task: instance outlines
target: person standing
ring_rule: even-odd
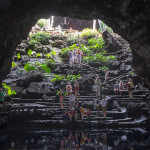
[[[101,84],[101,78],[100,80],[99,76],[96,76],[95,82],[96,90],[96,96],[98,97],[99,96],[100,97]]]
[[[119,93],[119,85],[117,80],[116,83],[114,86],[114,91],[115,95],[118,95]]]
[[[69,66],[72,67],[73,67],[74,59],[73,58],[73,54],[72,49],[68,55],[69,57]]]
[[[123,86],[123,82],[121,80],[119,84],[119,90],[121,96],[122,94]]]
[[[105,82],[107,82],[109,77],[109,70],[107,68],[105,75]]]
[[[133,86],[133,82],[131,78],[128,83],[128,86],[129,98],[132,98]]]
[[[74,107],[75,103],[75,96],[73,94],[72,92],[69,98],[69,104],[70,112],[73,107]]]
[[[77,100],[77,95],[81,95],[77,92],[79,91],[79,86],[80,86],[77,80],[75,80],[74,83],[74,89],[75,97]]]
[[[79,67],[79,68],[83,68],[82,67],[81,61],[82,57],[80,50],[77,56]]]
[[[77,62],[77,53],[76,48],[73,53],[74,61],[76,64]]]
[[[71,95],[72,91],[72,85],[71,87],[70,83],[69,81],[66,87],[66,91],[69,97]]]
[[[106,100],[104,95],[101,103],[102,109],[102,111],[105,118],[107,115],[107,100]]]
[[[96,107],[97,113],[96,111],[96,116],[98,119],[100,112],[100,97],[99,95],[97,99],[94,104],[94,106]]]

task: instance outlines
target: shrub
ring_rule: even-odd
[[[30,36],[29,44],[32,45],[39,44],[37,43],[44,44],[49,44],[50,34],[45,32],[38,32]]]
[[[104,46],[105,46],[105,42],[102,37],[98,37],[100,38],[92,38],[88,40],[88,45],[90,46],[90,50],[94,52],[94,53],[97,52],[101,52],[102,51]]]
[[[116,56],[114,55],[104,56],[105,52],[101,52],[101,53],[87,56],[84,56],[83,59],[85,62],[93,62],[100,61],[105,62],[111,60],[116,60]]]
[[[66,77],[64,76],[58,75],[54,75],[55,77],[50,81],[53,82],[57,82],[62,80]]]
[[[79,75],[67,75],[66,78],[67,80],[72,81],[77,80],[81,77],[80,73]]]
[[[82,38],[87,39],[94,37],[98,35],[98,31],[96,30],[93,31],[92,29],[86,28],[82,30],[81,35]]]
[[[43,28],[46,24],[47,26],[47,20],[45,19],[40,19],[40,21],[39,19],[37,23],[40,28]]]
[[[104,66],[103,67],[99,67],[99,70],[103,71],[107,71],[105,70],[110,69],[108,67]]]
[[[67,42],[71,45],[75,43],[77,43],[80,38],[80,34],[78,33],[70,33],[69,35],[68,33]]]

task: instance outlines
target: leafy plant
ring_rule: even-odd
[[[32,45],[39,44],[37,43],[44,44],[49,44],[50,34],[43,31],[42,32],[38,32],[30,36],[29,44]]]
[[[63,95],[64,97],[68,95],[66,91],[62,91],[63,93]],[[56,92],[56,95],[59,95],[60,94],[60,90]]]
[[[38,53],[37,52],[36,57],[41,57],[41,55],[42,54]]]
[[[17,56],[18,59],[22,58],[21,57],[20,53],[18,53]]]
[[[76,42],[80,39],[80,35],[79,34],[71,33],[72,34],[68,34],[67,41],[70,45],[75,44],[73,43],[78,43]]]
[[[50,73],[51,71],[49,67],[47,67],[47,64],[40,64],[41,69],[46,73]]]
[[[34,63],[27,63],[24,65],[24,69],[28,72],[31,71],[36,70],[36,67]]]
[[[81,77],[80,73],[79,75],[68,75],[66,76],[66,80],[72,81],[77,80]]]
[[[135,72],[131,71],[129,71],[129,74],[133,76],[136,74]]]
[[[49,53],[51,54],[49,55],[55,56],[57,53],[54,51],[53,51]]]
[[[104,71],[105,71],[109,68],[105,66],[101,67],[99,67],[99,70]]]
[[[92,29],[86,28],[82,30],[81,35],[82,38],[87,39],[94,37],[98,35],[98,31],[96,30],[93,31]]]
[[[14,62],[12,62],[12,68],[16,66],[18,65]]]
[[[2,84],[4,88],[7,93],[8,96],[11,96],[17,94],[14,90],[12,90],[10,86],[9,86],[4,83],[2,83]]]
[[[31,58],[32,52],[32,50],[30,49],[29,49],[28,54]]]
[[[37,23],[40,28],[43,28],[46,24],[47,26],[47,20],[45,19],[40,19],[40,21],[39,19]]]
[[[65,77],[66,76],[57,75],[53,75],[55,76],[51,81],[51,82],[55,82],[63,80]]]

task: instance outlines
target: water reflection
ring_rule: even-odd
[[[117,130],[113,131],[109,130],[104,131],[96,130],[84,130],[86,131],[76,130],[71,131],[69,130],[64,130],[42,131],[35,131],[15,130],[0,130],[0,150],[5,150],[9,149],[14,150],[26,150],[30,149],[35,150],[52,150],[50,149],[59,150],[150,150],[150,134],[149,132],[142,129],[134,129],[130,130]]]

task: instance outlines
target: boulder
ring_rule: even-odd
[[[20,53],[22,55],[26,55],[26,51],[23,49],[16,49],[16,53]]]
[[[55,40],[52,44],[53,47],[57,47],[61,45],[63,45],[63,41],[61,40]]]

